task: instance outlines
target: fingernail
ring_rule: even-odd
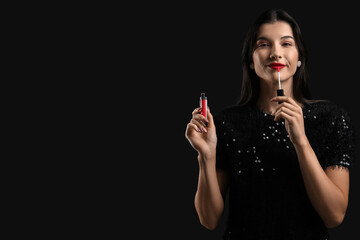
[[[202,129],[206,134],[207,132],[206,128],[202,127]]]

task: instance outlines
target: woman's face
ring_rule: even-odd
[[[268,23],[261,25],[253,54],[253,59],[254,69],[257,75],[266,82],[276,84],[278,80],[278,74],[276,69],[269,67],[269,63],[281,63],[286,66],[280,70],[281,74],[281,81],[287,80],[291,80],[296,71],[299,58],[298,50],[294,39],[292,29],[288,23],[281,21],[277,21],[273,23]]]

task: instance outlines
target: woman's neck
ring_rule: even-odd
[[[259,97],[256,104],[259,110],[266,113],[270,113],[275,110],[278,105],[278,102],[272,102],[269,100],[276,96],[277,96],[277,90],[279,87],[278,82],[272,82],[270,83],[264,80],[260,79],[260,92]],[[283,81],[281,83],[282,87],[285,96],[292,97],[293,99],[293,88],[292,83],[293,83],[292,79],[287,79],[289,80]]]

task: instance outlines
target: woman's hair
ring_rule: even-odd
[[[256,47],[256,43],[260,26],[266,23],[273,23],[277,21],[283,21],[287,23],[292,27],[293,35],[299,54],[299,60],[301,61],[301,65],[297,70],[293,77],[293,95],[296,100],[302,103],[312,103],[310,91],[306,67],[308,58],[306,47],[303,40],[300,29],[296,21],[286,12],[280,9],[281,10],[269,10],[265,12],[258,17],[250,28],[245,39],[242,51],[242,59],[243,79],[240,98],[237,104],[242,105],[249,103],[255,104],[259,96],[260,88],[260,81],[254,70],[250,68],[250,64],[253,63],[252,55]]]

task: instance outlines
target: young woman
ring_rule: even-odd
[[[199,173],[198,186],[195,198],[195,207],[202,225],[209,229],[214,229],[223,213],[226,193],[229,189],[229,215],[223,239],[328,239],[328,229],[337,226],[343,221],[348,203],[349,181],[349,168],[354,157],[355,143],[354,131],[349,116],[345,110],[330,102],[311,100],[306,74],[307,54],[298,24],[289,14],[282,10],[269,10],[257,18],[247,35],[242,52],[243,80],[240,100],[237,105],[225,109],[214,119],[209,109],[207,119],[200,114],[201,109],[197,108],[193,112],[193,116],[187,126],[185,136],[198,153]],[[272,64],[283,64],[280,80],[285,96],[277,96],[278,82],[278,73]]]

